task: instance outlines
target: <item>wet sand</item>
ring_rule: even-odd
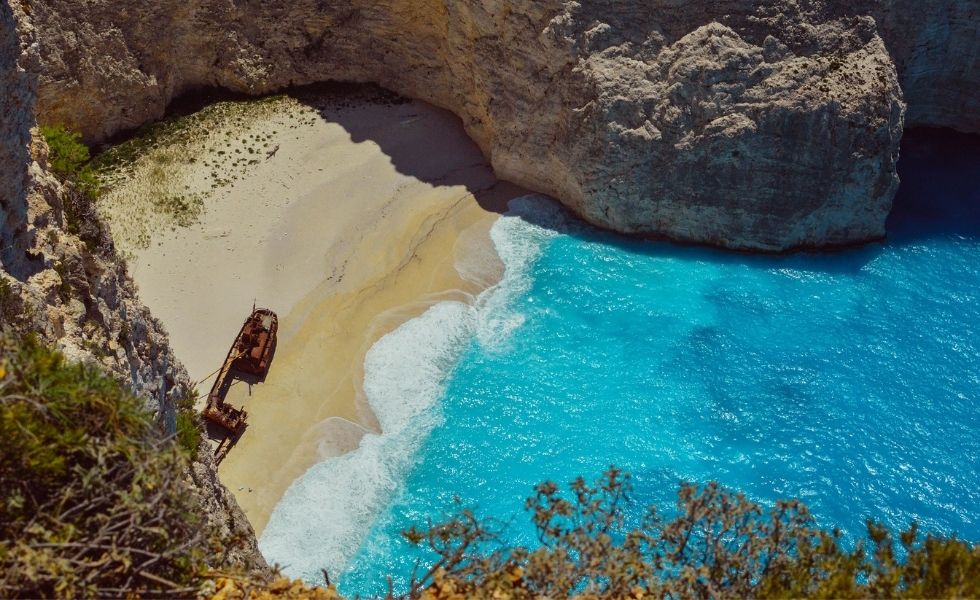
[[[378,429],[361,391],[364,354],[379,337],[443,299],[468,300],[499,279],[502,268],[487,234],[506,202],[526,191],[495,179],[486,161],[452,114],[420,102],[317,102],[308,98],[297,127],[275,115],[265,115],[246,124],[250,131],[264,131],[275,150],[232,183],[205,198],[201,223],[155,232],[148,248],[131,250],[130,268],[144,301],[170,332],[172,345],[194,379],[202,379],[218,367],[254,301],[280,314],[279,344],[266,382],[257,385],[235,384],[228,400],[249,410],[248,429],[218,469],[221,479],[233,492],[258,533],[288,485],[319,459],[355,448],[363,431]],[[199,161],[185,166],[193,183]],[[210,388],[211,379],[198,384],[202,395]]]

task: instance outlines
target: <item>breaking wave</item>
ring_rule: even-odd
[[[510,211],[495,223],[490,234],[504,267],[503,281],[478,296],[473,305],[452,301],[437,303],[420,316],[408,321],[375,343],[365,356],[364,392],[381,428],[381,433],[367,433],[353,452],[326,459],[310,468],[289,487],[273,512],[258,544],[268,561],[279,564],[287,575],[310,582],[323,582],[323,570],[335,575],[344,572],[358,551],[379,514],[396,498],[427,437],[442,421],[440,401],[453,370],[470,344],[477,344],[485,351],[503,348],[513,332],[521,326],[525,317],[509,305],[531,286],[531,270],[547,241],[557,235],[554,231],[565,219],[556,204],[541,197],[529,196],[512,201]]]

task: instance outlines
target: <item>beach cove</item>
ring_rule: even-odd
[[[223,483],[232,491],[258,534],[285,488],[315,462],[354,449],[365,431],[378,431],[378,422],[367,406],[362,388],[364,354],[379,338],[442,299],[466,302],[499,279],[502,269],[487,234],[509,200],[526,192],[497,179],[454,115],[424,103],[404,100],[372,88],[352,87],[339,92],[308,91],[300,96],[264,100],[260,110],[240,109],[209,123],[208,138],[170,147],[165,140],[147,154],[150,165],[139,165],[116,186],[102,209],[129,260],[130,271],[144,301],[168,330],[172,344],[204,396],[211,387],[207,376],[218,367],[253,302],[276,310],[280,317],[279,345],[267,380],[257,385],[235,384],[227,400],[248,410],[249,427],[218,470]],[[199,222],[181,226],[163,220],[148,232],[143,199],[153,184],[152,170],[159,161],[165,163],[171,188],[177,180],[200,199]],[[226,156],[249,156],[236,165]],[[139,219],[126,220],[134,210]],[[261,148],[249,143],[261,138]]]
[[[731,2],[420,2],[13,0],[0,3],[0,460],[0,597],[438,598],[980,597],[980,144],[980,15],[976,1]]]
[[[249,117],[234,116],[235,135],[218,130],[208,158],[173,155],[162,162],[181,165],[189,200],[154,204],[200,211],[196,223],[158,226],[147,245],[124,248],[143,298],[164,324],[202,392],[254,298],[281,313],[280,344],[269,376],[263,384],[233,386],[227,400],[249,411],[249,428],[219,468],[220,480],[234,493],[260,538],[258,548],[287,574],[318,585],[326,569],[344,594],[381,594],[377,572],[397,573],[420,557],[400,534],[407,527],[437,520],[462,504],[513,524],[504,534],[509,543],[535,544],[518,510],[536,482],[595,476],[611,463],[633,472],[638,506],[670,507],[679,484],[715,480],[762,503],[801,497],[823,526],[840,528],[848,541],[860,536],[864,515],[879,514],[895,529],[916,520],[932,531],[975,537],[977,522],[970,512],[949,508],[975,503],[976,470],[947,468],[956,452],[975,447],[978,424],[968,401],[977,394],[975,323],[977,183],[969,168],[980,154],[971,140],[926,133],[908,136],[902,188],[885,242],[831,253],[749,255],[628,238],[591,228],[548,199],[498,180],[452,114],[375,91],[362,95],[274,97]],[[138,168],[128,184],[115,188],[117,239],[140,241],[147,232],[125,230],[126,193],[137,196],[154,174]],[[220,183],[203,194],[207,168]],[[231,175],[222,156],[258,155],[234,160]],[[946,185],[927,183],[941,170]]]
[[[666,517],[675,514],[678,486],[716,481],[767,507],[787,497],[804,501],[820,527],[839,530],[846,548],[865,535],[867,517],[878,519],[895,531],[916,522],[926,531],[977,539],[980,529],[975,510],[980,471],[955,457],[977,455],[980,424],[974,402],[980,393],[977,336],[980,277],[980,183],[975,172],[980,147],[967,136],[916,131],[903,146],[903,188],[896,200],[887,241],[833,252],[802,252],[784,256],[750,255],[628,238],[593,229],[543,197],[518,198],[490,230],[505,270],[503,279],[470,306],[444,301],[385,336],[365,356],[365,388],[385,434],[366,436],[354,452],[317,463],[289,487],[260,537],[259,548],[291,576],[319,584],[325,569],[344,595],[378,596],[388,589],[377,573],[391,573],[395,592],[408,589],[411,564],[433,558],[402,535],[408,529],[438,523],[465,507],[497,524],[502,545],[536,548],[539,537],[522,505],[541,481],[567,482],[580,475],[591,481],[612,464],[632,474],[632,501],[623,506],[626,523],[638,523],[649,505]]]

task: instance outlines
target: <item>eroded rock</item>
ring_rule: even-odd
[[[64,122],[94,139],[159,118],[175,94],[203,85],[257,94],[325,79],[371,81],[454,110],[502,177],[555,196],[591,222],[620,231],[657,235],[742,249],[776,250],[857,242],[880,237],[896,184],[895,161],[903,120],[902,81],[913,122],[977,130],[977,13],[976,2],[947,0],[912,6],[902,0],[864,0],[845,4],[812,0],[683,2],[677,0],[503,1],[381,0],[338,3],[304,0],[270,3],[220,0],[144,3],[130,10],[113,0],[41,0],[34,3],[43,64],[39,110],[43,122]]]

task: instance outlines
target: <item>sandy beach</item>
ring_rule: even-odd
[[[139,235],[129,235],[123,217],[111,222],[116,239],[140,240],[124,247],[143,300],[168,329],[173,347],[204,395],[212,383],[206,376],[218,367],[253,303],[275,309],[281,318],[277,353],[265,383],[235,385],[228,400],[249,410],[249,428],[219,468],[221,479],[235,494],[258,534],[287,486],[319,459],[352,450],[365,430],[378,430],[361,391],[364,354],[378,338],[441,299],[468,300],[500,278],[502,268],[488,237],[489,228],[509,200],[526,192],[497,179],[454,115],[423,103],[354,96],[303,95],[300,99],[284,98],[234,120],[234,136],[216,126],[192,152],[166,149],[168,186],[178,179],[201,206],[198,222],[183,226],[161,221]],[[127,213],[126,198],[141,198],[150,179],[138,173],[118,185],[103,212],[111,217]]]

